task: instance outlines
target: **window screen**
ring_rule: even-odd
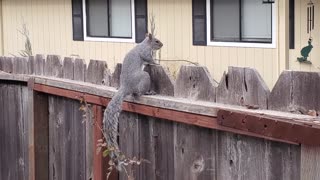
[[[211,40],[215,41],[238,42],[261,42],[272,43],[272,4],[263,4],[261,0],[211,0],[211,13],[212,21],[211,23],[212,27],[211,36]]]

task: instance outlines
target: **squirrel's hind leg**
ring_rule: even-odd
[[[144,71],[143,71],[136,77],[138,81],[137,80],[136,88],[134,90],[133,95],[136,96],[140,96],[145,94],[150,91],[151,82],[150,77],[148,73]]]

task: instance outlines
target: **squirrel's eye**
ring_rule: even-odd
[[[158,39],[156,42],[157,43],[159,43]]]

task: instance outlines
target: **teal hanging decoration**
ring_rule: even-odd
[[[313,47],[311,43],[312,43],[312,39],[310,38],[309,37],[308,44],[308,45],[302,48],[300,52],[302,57],[298,57],[297,60],[302,63],[305,63],[312,64],[311,61],[308,60],[307,58],[308,58],[311,51]]]
[[[308,2],[307,13],[307,32],[309,35],[308,45],[302,48],[300,52],[302,57],[298,57],[297,60],[302,63],[305,63],[312,64],[311,61],[308,60],[309,55],[313,47],[312,44],[312,30],[314,30],[314,5],[312,1],[310,0],[309,4]]]

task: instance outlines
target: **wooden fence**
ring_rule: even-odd
[[[313,180],[320,179],[320,142],[318,138],[320,134],[320,120],[317,115],[320,111],[320,73],[284,71],[271,92],[255,69],[231,67],[218,83],[213,80],[205,67],[197,66],[182,66],[175,81],[162,66],[151,66],[146,68],[152,78],[152,89],[159,94],[155,96],[143,96],[137,100],[128,97],[123,106],[125,111],[120,115],[119,134],[120,149],[127,155],[146,159],[150,162],[132,168],[135,179],[188,180],[231,180],[238,179],[255,180]],[[119,84],[120,64],[116,67],[115,71],[111,74],[105,61],[91,60],[88,67],[82,59],[64,58],[63,62],[59,56],[50,55],[46,57],[38,55],[30,58],[18,58],[0,57],[0,66],[0,104],[0,179],[67,179],[100,180],[106,177],[107,159],[102,157],[101,153],[96,153],[96,143],[102,136],[99,128],[102,122],[102,112],[114,93]],[[114,173],[111,179],[128,179],[122,171],[120,174]],[[84,103],[90,104],[82,109]]]

